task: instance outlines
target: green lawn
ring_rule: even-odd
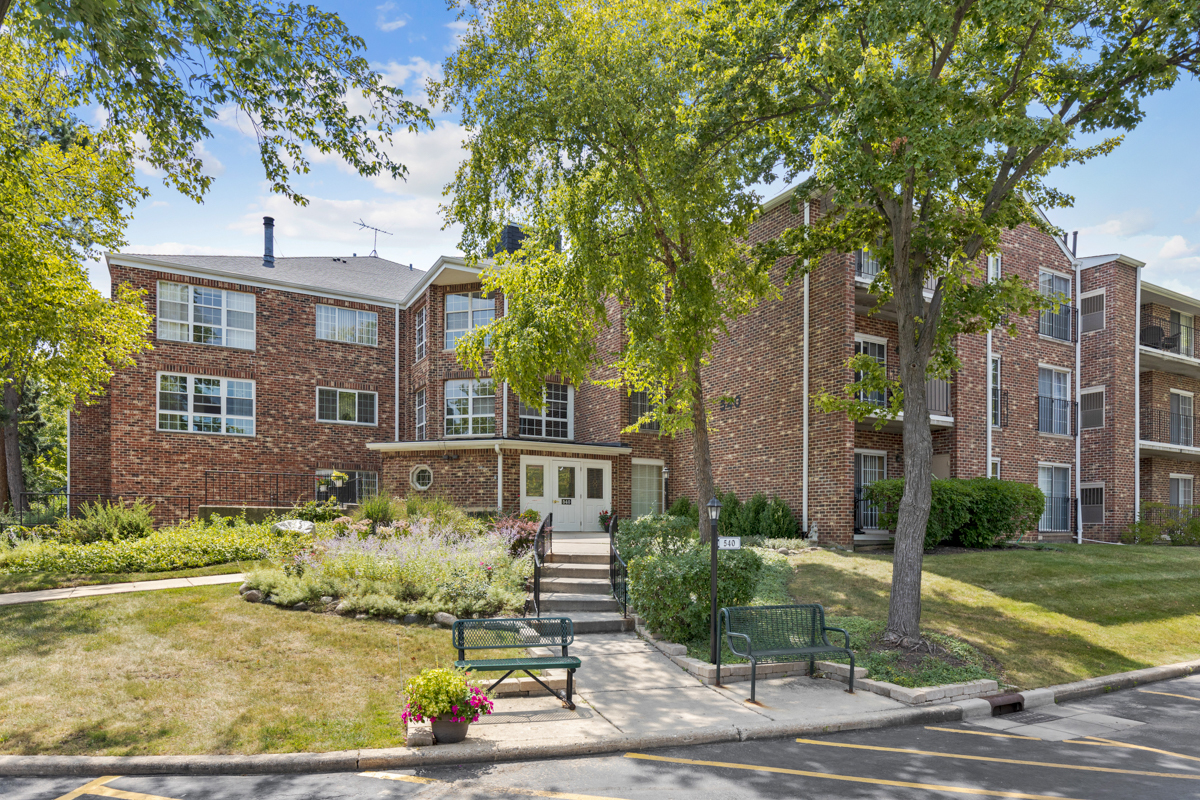
[[[0,752],[8,754],[66,754],[111,755],[322,751],[403,745],[398,645],[409,676],[421,668],[454,662],[449,632],[287,610],[243,602],[230,585],[38,603],[0,609]]]
[[[925,628],[957,636],[997,659],[1005,669],[1005,680],[1024,689],[1200,658],[1200,548],[1067,545],[1058,552],[1047,550],[1013,550],[928,556],[924,559],[922,624]],[[877,620],[886,620],[891,576],[891,556],[820,550],[790,557],[796,571],[789,588],[796,602],[821,602],[832,615],[857,615]]]
[[[148,573],[93,574],[29,573],[0,573],[0,593],[8,593],[115,583],[120,583],[236,573],[267,565],[266,562],[251,562],[231,563],[171,572]]]

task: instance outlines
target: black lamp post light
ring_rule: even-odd
[[[711,602],[710,613],[711,663],[716,664],[719,652],[717,593],[718,539],[718,521],[723,504],[715,496],[707,504],[710,523],[711,565]],[[720,685],[720,675],[717,674],[717,685]]]

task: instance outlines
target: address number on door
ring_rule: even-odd
[[[560,499],[560,503],[564,505],[568,505],[572,504],[572,499],[568,498],[564,498],[566,499]]]

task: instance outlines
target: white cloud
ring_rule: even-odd
[[[384,32],[391,32],[403,27],[407,24],[407,19],[400,17],[389,19],[390,13],[396,9],[396,4],[390,1],[376,7],[379,14],[377,20],[377,27]]]
[[[255,255],[257,254],[229,246],[210,246],[198,245],[176,242],[161,242],[152,244],[133,244],[121,249],[122,253],[133,255]]]
[[[395,134],[393,142],[383,148],[393,160],[406,166],[409,172],[406,180],[397,180],[386,174],[377,175],[368,179],[376,188],[391,194],[440,199],[444,188],[452,179],[463,156],[462,144],[466,136],[466,128],[453,122],[440,121],[433,130],[412,134],[406,131]],[[344,174],[357,175],[355,170],[334,154],[324,154],[310,148],[305,154],[315,163],[334,163]]]
[[[1163,245],[1159,253],[1159,258],[1166,259],[1181,259],[1196,254],[1200,249],[1200,245],[1190,245],[1183,236],[1175,235],[1168,239]]]
[[[153,208],[165,207],[169,207],[170,204],[165,201],[157,200],[152,202],[150,207]]]
[[[1144,208],[1128,210],[1118,215],[1111,216],[1107,221],[1098,225],[1083,229],[1080,233],[1098,233],[1121,237],[1131,237],[1147,232],[1156,225],[1156,221],[1150,209]]]
[[[194,148],[195,155],[202,161],[204,173],[213,177],[218,177],[224,174],[225,170],[224,164],[207,148],[205,143],[201,141]]]
[[[446,52],[451,52],[459,48],[462,42],[463,37],[468,28],[468,21],[459,19],[448,23],[445,25],[451,32],[451,40],[449,44],[446,48]]]

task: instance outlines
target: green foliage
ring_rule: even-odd
[[[689,518],[694,526],[698,525],[698,508],[687,496],[678,496],[665,513],[669,516],[685,517]]]
[[[1144,519],[1134,521],[1121,535],[1121,541],[1126,544],[1139,545],[1152,545],[1161,543],[1163,534],[1161,527]]]
[[[374,526],[388,526],[399,516],[398,511],[402,512],[407,509],[398,509],[392,498],[387,493],[381,493],[363,499],[360,503],[357,516],[361,519],[370,520]]]
[[[718,495],[723,505],[718,524],[719,535],[777,539],[793,539],[801,536],[799,525],[786,503],[777,496],[768,497],[762,493],[757,493],[743,504],[733,492]]]
[[[140,498],[128,502],[122,499],[114,501],[99,501],[81,504],[79,516],[60,520],[61,541],[85,544],[102,541],[115,541],[143,538],[153,532],[152,505]]]
[[[1035,530],[1044,508],[1044,495],[1037,487],[1014,481],[1003,481],[986,478],[969,479],[936,479],[932,481],[932,503],[925,534],[925,549],[931,549],[957,535],[963,546],[984,548],[997,546],[1020,537],[1026,532]],[[888,479],[875,482],[863,490],[864,500],[878,504],[880,524],[884,529],[894,529],[905,484],[904,479]]]
[[[668,554],[680,552],[693,546],[699,539],[696,523],[685,516],[658,515],[660,516],[646,516],[619,524],[616,536],[618,552],[628,565],[638,558],[651,554]]]
[[[336,498],[331,498],[326,501],[311,500],[287,512],[287,518],[304,520],[312,522],[330,522],[344,514]]]
[[[739,524],[743,507],[735,492],[730,491],[722,494],[718,488],[714,493],[722,504],[721,514],[718,521],[718,535],[723,536],[738,536],[742,534]]]
[[[427,669],[405,682],[404,693],[407,703],[403,718],[406,723],[410,721],[418,722],[442,720],[456,722],[474,722],[482,715],[491,713],[492,703],[481,690],[468,684],[468,673],[464,670],[449,667]]]
[[[1128,544],[1161,544],[1165,540],[1174,546],[1191,546],[1200,545],[1200,516],[1195,516],[1193,508],[1182,508],[1154,502],[1144,502],[1142,506],[1140,519],[1132,524],[1122,535],[1122,541]]]
[[[631,601],[651,629],[670,641],[687,642],[706,636],[709,629],[710,553],[708,547],[694,546],[674,553],[651,553],[635,559],[629,563],[629,584]],[[718,558],[718,607],[745,605],[752,600],[763,562],[762,557],[754,550],[742,549],[733,551],[720,551]]]
[[[61,392],[51,390],[40,377],[36,377],[25,387],[18,412],[18,434],[25,490],[34,493],[50,493],[67,484],[67,421],[69,409],[69,398],[64,398]]]

